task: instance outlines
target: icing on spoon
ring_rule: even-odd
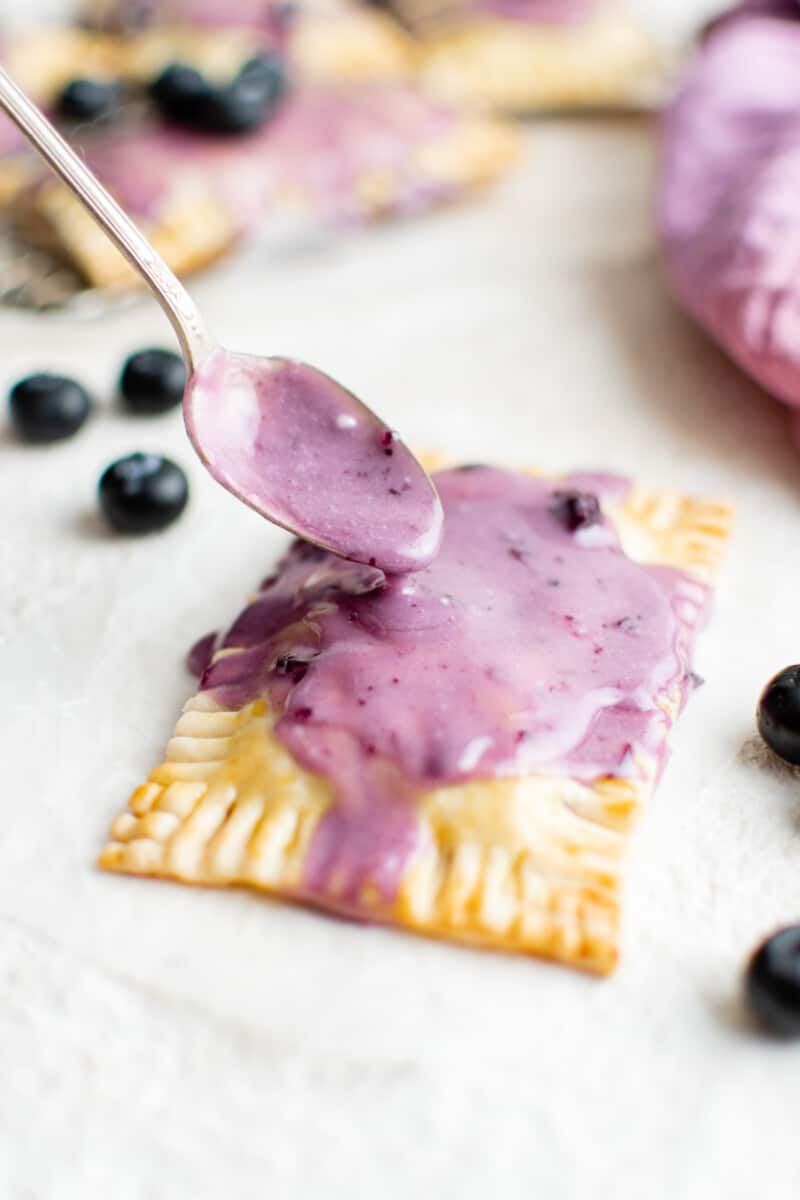
[[[303,539],[335,550],[343,557],[379,567],[391,573],[419,569],[431,563],[440,542],[442,519],[438,497],[414,458],[396,435],[356,398],[329,377],[303,363],[280,358],[263,359],[216,349],[190,380],[184,400],[184,413],[189,434],[200,456],[216,479],[250,506],[291,531],[302,530]]]
[[[215,343],[190,295],[123,211],[35,105],[0,68],[0,106],[77,197],[144,280],[164,310],[177,334],[189,378],[183,404],[186,428],[196,452],[217,481],[266,518],[326,550],[394,573],[422,569],[433,560],[441,538],[443,518],[439,497],[425,471],[397,436],[364,404],[334,380],[308,365],[279,358],[262,358],[230,352]]]

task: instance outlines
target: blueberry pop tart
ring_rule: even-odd
[[[663,768],[672,727],[692,684],[691,655],[730,526],[727,507],[645,488],[611,475],[581,474],[556,480],[482,466],[439,471],[434,478],[444,507],[446,532],[433,564],[412,574],[391,577],[296,541],[229,629],[209,648],[198,693],[186,704],[164,758],[116,819],[99,862],[108,870],[217,886],[242,885],[349,916],[460,942],[549,957],[602,974],[613,970],[619,952],[621,888],[630,833]]]

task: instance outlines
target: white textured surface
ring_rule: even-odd
[[[629,892],[623,965],[604,983],[556,967],[469,952],[331,920],[242,893],[219,893],[101,875],[91,865],[110,820],[158,756],[189,683],[181,658],[192,639],[225,621],[268,566],[281,538],[201,475],[176,416],[136,422],[114,410],[111,384],[125,352],[169,334],[150,303],[95,323],[0,314],[1,387],[35,367],[71,371],[95,385],[99,411],[77,439],[56,449],[24,449],[0,434],[0,698],[3,780],[0,802],[0,1195],[6,1200],[216,1200],[388,1197],[686,1200],[794,1200],[799,1192],[800,1051],[756,1038],[737,1007],[738,969],[752,943],[775,924],[800,916],[800,783],[738,760],[760,686],[774,669],[798,658],[800,464],[788,447],[783,413],[736,373],[675,311],[663,291],[646,208],[652,152],[647,123],[600,121],[533,126],[527,166],[487,202],[277,262],[251,253],[199,283],[196,292],[221,336],[235,348],[300,354],[351,384],[419,445],[442,446],[462,458],[614,468],[738,502],[738,533],[697,667],[708,679],[680,723],[674,756],[638,841]],[[94,514],[94,481],[108,459],[136,448],[170,451],[191,470],[195,496],[186,518],[159,538],[124,542],[105,535]]]

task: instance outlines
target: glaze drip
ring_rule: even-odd
[[[621,492],[621,480],[586,475],[553,484],[514,472],[481,467],[440,473],[435,479],[445,512],[445,534],[439,553],[429,567],[410,576],[389,576],[296,542],[223,641],[240,652],[216,658],[201,682],[220,702],[235,708],[264,695],[279,717],[274,731],[301,765],[331,781],[337,798],[318,826],[311,848],[303,887],[314,895],[326,891],[334,878],[343,907],[357,912],[359,895],[367,880],[390,902],[416,845],[415,797],[428,788],[482,778],[539,773],[565,774],[580,780],[637,774],[640,755],[662,758],[669,721],[659,701],[674,690],[689,689],[688,662],[694,631],[705,611],[706,590],[680,571],[640,565],[626,556],[606,515],[573,529],[559,514],[560,497],[594,483],[602,500]]]

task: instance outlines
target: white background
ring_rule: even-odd
[[[675,309],[664,291],[649,215],[653,142],[647,119],[533,122],[524,166],[491,196],[458,210],[280,257],[253,250],[196,283],[196,293],[219,337],[235,348],[300,355],[348,382],[419,446],[439,446],[462,458],[612,468],[737,502],[737,534],[697,667],[708,678],[682,720],[664,783],[639,835],[627,901],[624,958],[616,977],[602,983],[550,965],[463,950],[323,918],[243,893],[205,891],[102,875],[92,865],[111,818],[158,757],[190,682],[181,662],[191,640],[226,621],[269,565],[282,539],[208,480],[193,461],[176,413],[140,423],[117,412],[112,386],[124,354],[170,334],[151,302],[96,321],[0,313],[0,388],[35,368],[75,373],[97,391],[97,415],[76,440],[50,449],[25,449],[0,430],[0,762],[0,1196],[9,1200],[185,1200],[387,1197],[687,1200],[789,1200],[799,1193],[800,1050],[761,1040],[738,1006],[739,968],[753,943],[776,924],[800,916],[800,787],[790,776],[741,759],[759,689],[773,671],[799,658],[800,464],[788,445],[783,411],[738,374]],[[94,482],[111,457],[137,448],[169,451],[188,467],[195,494],[188,515],[162,537],[126,542],[107,535],[95,515]]]

